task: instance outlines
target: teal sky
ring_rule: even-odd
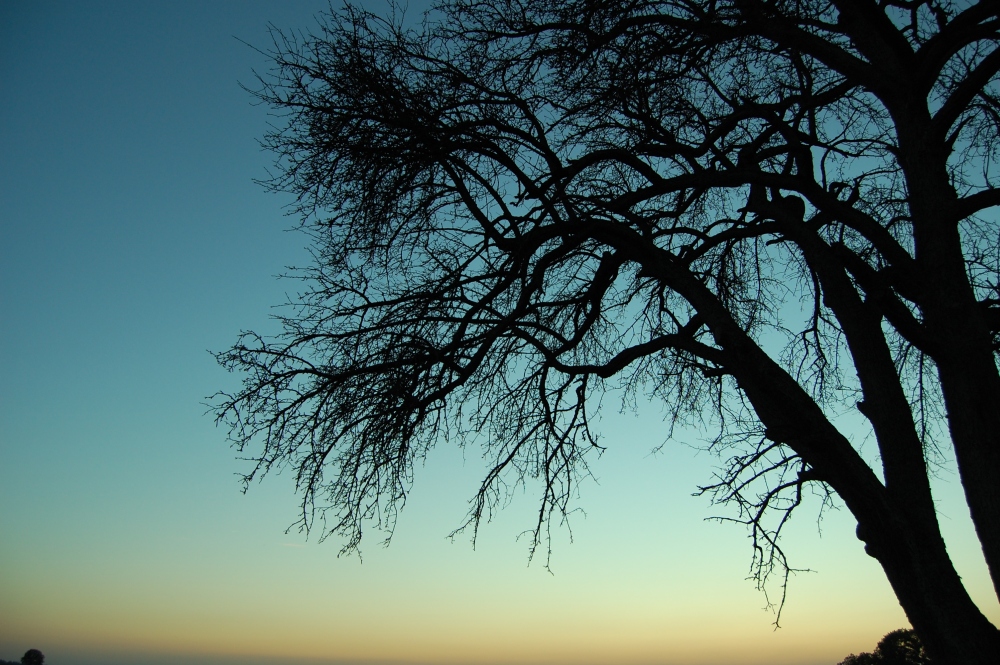
[[[529,663],[742,665],[747,664],[832,665],[851,652],[870,650],[884,633],[907,624],[880,570],[853,536],[854,523],[847,511],[830,512],[817,530],[815,505],[804,507],[785,544],[795,566],[814,570],[794,577],[780,630],[747,575],[751,547],[741,528],[704,521],[721,510],[690,494],[710,477],[717,459],[696,450],[705,435],[687,431],[653,456],[665,433],[658,405],[623,417],[609,397],[601,426],[608,451],[594,465],[596,480],[583,488],[571,542],[563,531],[553,555],[553,574],[527,559],[527,543],[516,536],[531,524],[532,489],[482,532],[478,546],[445,537],[462,519],[483,463],[455,449],[440,447],[421,470],[391,547],[384,549],[372,533],[363,558],[337,558],[339,544],[284,531],[297,517],[290,476],[272,476],[242,496],[236,474],[245,469],[205,411],[205,398],[235,384],[207,352],[230,346],[240,329],[274,330],[268,315],[297,285],[273,277],[306,259],[305,240],[282,210],[287,199],[263,191],[252,179],[265,177],[272,158],[257,146],[270,117],[242,88],[268,60],[242,42],[267,48],[267,23],[286,29],[309,29],[326,2],[33,2],[0,1],[0,518],[0,659],[16,660],[29,648],[42,649],[51,665],[302,663]],[[1000,614],[949,462],[934,483],[950,551],[974,598],[996,624]]]

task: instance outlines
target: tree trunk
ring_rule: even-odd
[[[947,175],[947,147],[928,138],[933,136],[930,116],[915,113],[897,118],[901,163],[911,197],[910,207],[914,225],[915,259],[925,283],[919,284],[920,304],[926,327],[939,349],[934,355],[944,398],[950,433],[967,502],[993,583],[995,592],[1000,599],[1000,407],[1000,379],[987,325],[968,277],[959,226],[953,211],[958,197]]]
[[[947,553],[934,511],[908,505],[905,493],[890,494],[838,430],[826,418],[819,407],[786,372],[771,359],[741,331],[716,318],[721,325],[715,337],[733,362],[728,365],[772,439],[786,443],[814,469],[818,478],[831,485],[859,521],[858,537],[866,543],[866,551],[880,562],[907,617],[939,665],[996,665],[1000,648],[1000,633],[979,610],[968,594]]]
[[[947,553],[936,524],[904,525],[893,519],[893,524],[859,521],[858,536],[866,542],[866,551],[879,561],[907,617],[933,658],[935,665],[996,665],[1000,651],[1000,633],[982,613],[969,596]]]
[[[949,430],[966,499],[993,583],[995,593],[1000,599],[1000,407],[1000,381],[985,325],[964,274],[964,264],[960,279],[966,280],[965,289],[951,288],[949,296],[941,292],[928,296],[926,305],[922,308],[928,328],[942,341],[943,351],[935,358],[947,413]],[[941,284],[941,290],[950,287]],[[954,234],[957,243],[957,230]]]
[[[972,518],[993,583],[995,593],[1000,599],[1000,412],[1000,390],[996,386],[995,368],[992,364],[992,356],[962,363],[946,361],[937,363],[948,414],[950,432],[953,440],[960,477]],[[994,376],[990,376],[987,370],[993,370]]]

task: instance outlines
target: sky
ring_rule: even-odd
[[[707,434],[685,430],[654,455],[665,434],[662,407],[646,403],[635,415],[607,406],[599,423],[607,449],[582,493],[571,536],[559,531],[550,570],[528,559],[528,544],[519,534],[531,525],[533,496],[529,491],[482,531],[475,548],[466,538],[447,539],[466,513],[483,461],[443,445],[421,467],[390,547],[371,534],[359,557],[338,557],[339,544],[285,529],[296,520],[297,500],[289,474],[271,476],[242,495],[237,474],[248,469],[206,412],[206,397],[237,384],[209,354],[229,347],[240,330],[274,331],[270,316],[296,284],[275,276],[307,261],[307,240],[286,212],[287,198],[265,192],[253,179],[265,178],[273,158],[256,143],[274,119],[242,87],[267,67],[268,26],[309,30],[326,2],[59,2],[2,0],[0,12],[0,659],[16,660],[29,648],[41,649],[51,665],[298,663],[392,663],[646,665],[833,665],[849,653],[870,650],[884,633],[908,624],[875,560],[865,555],[847,510],[833,510],[817,523],[817,504],[807,504],[784,541],[799,573],[792,579],[780,629],[748,575],[751,549],[745,530],[705,519],[727,512],[692,494],[720,462],[701,450]],[[951,463],[946,460],[933,482],[949,550],[971,594],[995,624],[1000,615]],[[367,7],[384,12],[389,4],[368,0]]]

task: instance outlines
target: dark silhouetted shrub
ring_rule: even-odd
[[[917,635],[913,630],[903,629],[898,629],[887,634],[881,639],[873,653],[851,654],[838,665],[931,665],[931,661]]]
[[[36,649],[30,649],[21,657],[21,665],[44,665],[44,654],[40,651]]]

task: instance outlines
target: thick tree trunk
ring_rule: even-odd
[[[906,615],[937,664],[944,665],[996,665],[1000,656],[1000,633],[982,613],[969,596],[947,553],[936,524],[918,525],[881,522],[873,525],[863,518],[858,527],[859,538],[866,540],[866,551],[879,561]]]
[[[897,505],[879,483],[864,477],[841,450],[850,445],[824,418],[816,405],[803,394],[801,399],[789,399],[790,394],[800,390],[789,377],[784,390],[772,384],[752,386],[753,377],[741,383],[764,424],[812,465],[820,477],[831,485],[859,521],[859,537],[866,542],[866,551],[880,562],[905,613],[939,665],[996,665],[1000,651],[1000,634],[973,602],[948,556],[934,515]],[[792,432],[806,433],[797,437]]]
[[[897,118],[900,147],[900,160],[911,195],[910,209],[913,217],[916,261],[924,281],[919,287],[921,312],[927,329],[936,344],[934,359],[937,365],[952,440],[965,495],[996,593],[1000,599],[1000,406],[1000,379],[988,329],[968,276],[958,224],[953,212],[957,195],[948,178],[946,148],[928,139],[932,134],[929,116]]]
[[[977,535],[980,541],[996,594],[1000,599],[1000,390],[991,357],[956,362],[946,361],[938,363],[939,370],[960,477]]]
[[[858,537],[866,543],[866,551],[880,562],[906,615],[939,665],[996,665],[1000,647],[1000,634],[970,598],[946,551],[934,511],[908,505],[905,492],[897,493],[896,498],[884,487],[798,383],[741,332],[731,328],[716,337],[731,354],[734,375],[772,438],[786,443],[815,469],[817,476],[833,488],[859,521]]]
[[[859,521],[858,536],[866,542],[866,551],[880,562],[906,614],[930,651],[943,663],[994,663],[1000,653],[1000,635],[969,597],[948,556],[937,519],[921,441],[876,310],[863,303],[843,269],[833,262],[828,248],[817,236],[800,232],[798,242],[822,284],[824,303],[831,308],[841,325],[864,393],[863,413],[872,424],[881,452],[885,481],[884,511],[843,487],[837,488],[842,496],[849,497],[849,505]],[[793,233],[802,228],[800,223],[791,227]]]
[[[866,542],[866,550],[880,562],[905,613],[939,665],[996,665],[1000,651],[1000,634],[972,601],[949,557],[940,533],[932,501],[912,501],[904,472],[886,488],[801,386],[751,339],[703,283],[673,266],[669,259],[639,258],[640,263],[685,297],[703,317],[725,357],[725,368],[733,375],[767,431],[767,436],[790,447],[812,468],[814,476],[834,489],[859,521],[859,537]],[[898,461],[890,463],[905,469],[923,468],[920,443],[893,442],[893,427],[882,427],[887,449],[903,453]],[[971,439],[960,426],[956,444],[980,460],[985,457],[980,450],[994,439]],[[962,474],[971,503],[994,490],[968,486],[984,480],[970,476],[968,467]],[[955,381],[963,386],[974,377],[997,372],[991,356],[987,370],[968,372],[956,371]],[[1000,519],[976,523],[981,534],[1000,529]],[[890,404],[882,395],[882,406],[896,412],[909,406]],[[949,415],[953,427],[960,412],[948,401]],[[1000,417],[1000,399],[993,402],[992,417]],[[987,415],[971,415],[971,422],[989,422]],[[990,515],[988,501],[978,516]],[[966,277],[965,288],[971,300],[971,288]],[[979,427],[972,436],[982,436],[985,430]],[[973,408],[982,408],[982,401],[973,401]],[[886,370],[872,368],[880,377]],[[938,277],[924,269],[924,276]],[[931,334],[938,333],[927,321]],[[991,487],[1000,475],[994,473]],[[877,382],[871,388],[878,394]]]
[[[928,328],[942,342],[943,350],[935,359],[947,413],[949,429],[967,502],[993,583],[995,592],[1000,598],[1000,380],[985,326],[965,277],[963,264],[961,279],[966,281],[965,288],[952,288],[949,295],[939,291],[928,295],[923,311]]]

